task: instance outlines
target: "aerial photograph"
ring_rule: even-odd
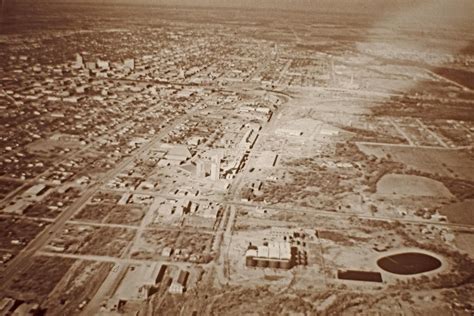
[[[0,0],[0,316],[53,315],[217,316],[398,315],[417,316],[474,315],[474,0]]]

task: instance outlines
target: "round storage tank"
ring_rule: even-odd
[[[246,266],[250,267],[254,267],[256,266],[256,262],[254,258],[254,257],[249,256],[247,257],[246,258]]]
[[[278,269],[280,267],[279,262],[280,261],[274,260],[273,260],[269,262],[269,267],[271,268]]]
[[[268,266],[269,263],[268,260],[257,260],[257,266],[263,268],[269,267]]]
[[[290,261],[280,261],[280,268],[285,269],[291,269],[292,267],[292,262]]]

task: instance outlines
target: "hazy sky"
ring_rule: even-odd
[[[468,17],[474,19],[474,0],[35,0],[35,2],[43,1],[52,2],[71,2],[115,4],[149,4],[197,6],[222,7],[259,8],[270,8],[281,9],[330,11],[341,12],[354,12],[374,14],[378,15],[385,12],[393,12],[409,10],[413,7],[421,8],[426,7],[430,8],[426,14],[432,16],[459,15],[464,18]]]
[[[286,8],[291,8],[303,10],[310,8],[315,9],[319,7],[334,8],[354,8],[390,7],[404,5],[409,5],[415,2],[425,1],[433,1],[431,0],[347,0],[42,0],[53,2],[77,2],[100,3],[116,3],[139,4],[156,4],[198,6],[213,6],[236,7],[263,7]],[[453,0],[441,0],[444,2]]]

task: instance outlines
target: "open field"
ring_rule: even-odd
[[[41,232],[47,225],[47,223],[38,221],[34,221],[25,219],[19,219],[11,218],[5,217],[7,218],[0,218],[0,248],[9,250],[15,253],[19,251],[23,248]]]
[[[64,232],[55,238],[49,245],[53,249],[60,249],[66,253],[99,255],[106,256],[120,256],[123,252],[133,237],[133,232],[124,228],[98,227],[83,225],[68,225]]]
[[[44,305],[50,314],[74,314],[79,312],[79,305],[85,301],[89,301],[93,296],[98,288],[105,278],[107,274],[112,268],[112,264],[108,263],[104,263],[83,261],[77,261],[72,265],[68,275],[59,282],[54,291],[52,291]]]
[[[386,194],[419,196],[425,196],[446,197],[448,198],[453,197],[447,188],[440,182],[427,178],[410,175],[405,175],[389,174],[382,177],[377,183],[377,194],[388,195]]]
[[[187,230],[182,231],[170,230],[148,229],[142,234],[141,239],[137,246],[132,249],[132,257],[146,259],[172,259],[178,261],[183,261],[206,262],[213,260],[210,249],[213,236],[211,233],[198,233]],[[171,254],[167,256],[163,256],[163,251],[166,247],[171,250]]]
[[[8,287],[8,292],[18,293],[24,300],[35,300],[44,301],[53,290],[68,271],[70,267],[74,264],[75,260],[71,259],[44,257],[39,256],[34,258],[32,265],[32,269],[27,272],[19,273],[15,275],[12,283]],[[44,271],[44,273],[37,273],[37,271]]]
[[[442,176],[448,176],[474,181],[474,170],[472,166],[472,157],[469,152],[459,151],[450,151],[433,149],[415,148],[404,148],[389,146],[382,146],[366,144],[359,144],[358,146],[362,151],[368,155],[373,155],[377,157],[389,157],[393,160],[404,164],[411,168],[427,173],[438,174]]]
[[[143,210],[139,207],[118,205],[102,203],[100,204],[88,204],[77,213],[74,218],[75,220],[97,222],[101,222],[115,224],[123,224],[134,225],[139,224],[144,214]]]
[[[22,182],[14,180],[0,179],[0,199],[2,199],[8,194],[18,188],[22,185]]]

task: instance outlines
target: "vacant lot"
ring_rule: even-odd
[[[447,188],[440,182],[424,177],[411,175],[393,174],[384,175],[377,184],[377,193],[384,195],[420,196],[444,197],[449,198],[453,197]]]
[[[162,250],[166,247],[169,247],[173,248],[180,233],[179,231],[171,230],[154,230],[147,230],[142,234],[140,239],[140,243],[137,247],[133,249],[132,255],[136,258],[160,258]]]
[[[462,202],[455,203],[448,205],[444,206],[439,210],[440,214],[447,216],[449,222],[454,223],[474,225],[474,200],[470,199],[471,200],[466,200]]]
[[[28,207],[25,211],[25,215],[31,217],[55,218],[65,209],[73,203],[79,196],[80,190],[75,188],[71,188],[63,193],[55,191],[49,194],[40,202],[34,204]]]
[[[11,250],[14,252],[18,252],[24,247],[32,240],[44,229],[46,224],[43,222],[33,221],[25,219],[0,218],[0,248],[5,249]]]
[[[109,204],[104,203],[100,204],[88,204],[81,209],[74,217],[75,220],[94,221],[101,222],[107,215],[111,211],[114,206],[113,204]]]
[[[47,300],[42,306],[42,307],[47,309],[49,315],[72,315],[76,312],[79,305],[85,300],[89,301],[94,295],[98,288],[106,277],[113,266],[113,263],[108,263],[85,261],[77,261],[71,268],[65,277],[61,281],[55,289],[49,296]]]
[[[14,180],[0,179],[0,199],[2,199],[11,192],[13,191],[22,185],[22,182]]]
[[[391,146],[382,146],[376,145],[358,144],[359,149],[368,156],[373,155],[379,158],[385,157],[396,162],[403,163],[409,168],[432,174],[438,174],[441,176],[455,176],[459,178],[474,181],[474,162],[472,156],[466,151],[436,149],[416,148],[407,148]]]
[[[140,222],[144,215],[144,212],[142,208],[136,206],[124,205],[114,205],[106,217],[105,222],[108,223],[119,224],[136,225],[140,224]]]
[[[78,252],[82,254],[87,254],[109,256],[120,256],[133,237],[134,233],[130,230],[122,228],[100,227],[95,229],[92,233],[87,235],[83,240]]]
[[[133,237],[135,232],[131,230],[123,228],[107,227],[95,227],[87,225],[67,225],[62,234],[50,242],[50,246],[64,248],[64,251],[68,253],[73,253],[108,256],[120,256],[123,252]]]
[[[74,259],[51,257],[46,257],[40,256],[33,259],[32,266],[24,272],[16,275],[8,288],[8,290],[18,293],[23,298],[42,302],[55,287],[71,267],[75,261]]]

